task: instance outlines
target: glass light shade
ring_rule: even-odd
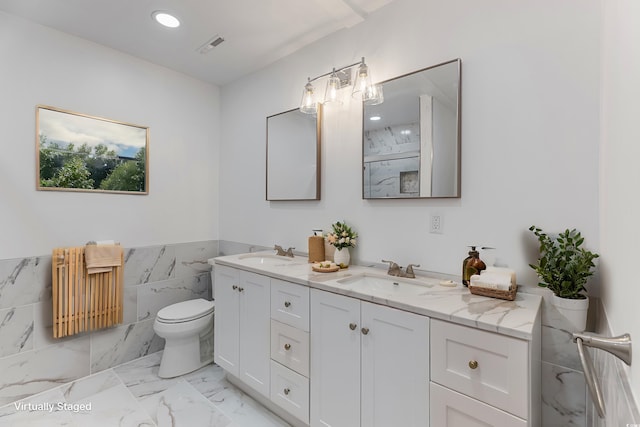
[[[362,99],[367,90],[372,86],[371,79],[368,68],[364,61],[363,57],[361,63],[356,71],[356,75],[352,93],[352,96],[355,98],[359,97]]]
[[[317,105],[314,94],[314,88],[309,79],[308,83],[305,85],[300,106],[300,111],[306,114],[315,114],[317,111]]]
[[[341,101],[338,96],[338,91],[340,88],[340,80],[336,73],[335,69],[334,67],[333,72],[327,82],[326,90],[325,92],[324,103],[334,103],[341,104]]]
[[[383,89],[381,83],[376,85],[372,85],[365,90],[363,94],[363,102],[367,105],[377,105],[383,103],[384,99],[383,93]]]

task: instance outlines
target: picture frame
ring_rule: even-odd
[[[36,105],[36,189],[41,190],[113,193],[147,195],[149,178],[149,127],[98,117],[44,105]]]

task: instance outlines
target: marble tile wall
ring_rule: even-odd
[[[524,291],[543,295],[542,318],[541,368],[542,396],[542,426],[550,427],[578,426],[582,427],[631,426],[640,425],[640,417],[629,386],[627,369],[623,362],[603,351],[589,349],[601,384],[607,410],[605,419],[599,418],[589,395],[576,345],[572,339],[573,330],[570,325],[551,303],[551,292],[546,289],[525,287]],[[600,299],[590,298],[588,331],[612,337]]]
[[[173,303],[195,298],[211,298],[210,267],[207,260],[218,255],[218,241],[206,241],[189,243],[125,249],[124,288],[124,324],[107,329],[59,339],[52,338],[51,282],[51,259],[49,255],[16,259],[0,260],[0,373],[0,405],[24,398],[73,380],[161,350],[165,342],[153,332],[154,318],[160,308]]]
[[[417,178],[420,167],[420,141],[419,126],[417,122],[404,125],[391,126],[373,130],[369,130],[364,133],[364,154],[365,158],[364,189],[367,197],[412,197],[419,191]],[[386,155],[396,155],[393,159],[385,158]],[[402,152],[406,155],[398,158]],[[403,176],[402,173],[408,173]]]
[[[605,416],[600,418],[591,399],[587,398],[587,406],[588,426],[593,427],[624,426],[635,427],[640,426],[640,411],[634,400],[629,382],[629,368],[620,360],[607,352],[591,349],[587,349],[592,357],[594,364],[596,375],[600,384],[605,406]],[[598,307],[597,325],[595,331],[599,334],[606,336],[613,336],[601,304]],[[637,336],[631,339],[636,340]]]
[[[541,401],[542,411],[541,418],[543,426],[548,427],[587,426],[586,405],[587,394],[586,385],[576,345],[572,340],[573,331],[570,324],[555,308],[552,304],[552,293],[548,289],[532,287],[526,287],[522,291],[538,294],[543,296],[541,323]]]

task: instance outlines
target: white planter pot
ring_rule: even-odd
[[[582,332],[586,329],[587,315],[589,303],[589,298],[581,299],[567,299],[558,297],[553,294],[553,304],[556,308],[568,321],[574,328],[573,332]]]

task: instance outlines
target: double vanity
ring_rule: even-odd
[[[440,278],[418,276],[414,279],[388,276],[383,269],[357,266],[331,273],[314,272],[305,257],[283,257],[267,252],[217,257],[212,260],[216,306],[215,320],[214,359],[226,372],[229,379],[292,424],[298,426],[428,426],[439,427],[500,426],[540,426],[540,296],[519,292],[514,302],[473,295],[461,285],[450,287]]]

